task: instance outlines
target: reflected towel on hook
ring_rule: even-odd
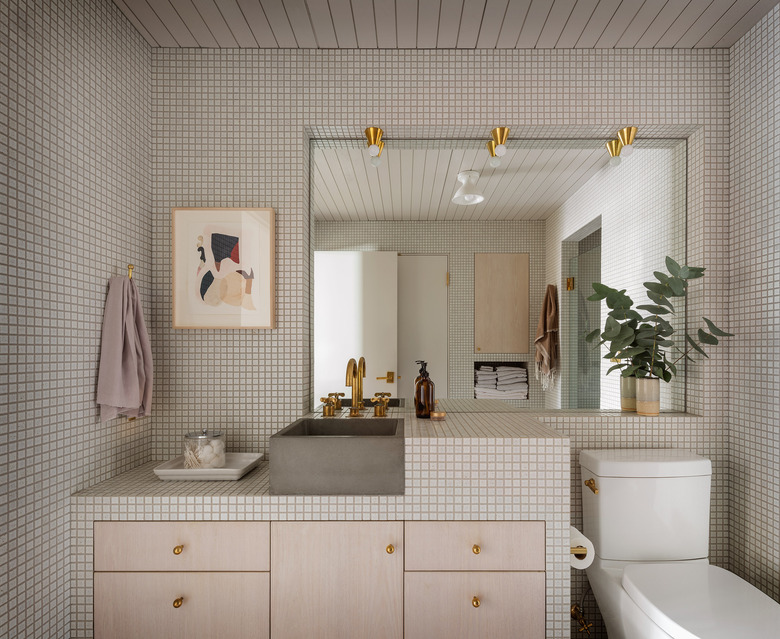
[[[129,277],[112,277],[109,281],[109,289],[105,305],[97,393],[97,401],[101,410],[101,421],[106,421],[122,414],[128,417],[142,417],[150,414],[151,408],[153,377],[152,355],[148,333],[145,324],[137,287]]]

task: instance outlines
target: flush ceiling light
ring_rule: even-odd
[[[476,182],[480,175],[478,171],[469,170],[458,173],[457,180],[462,183],[452,198],[453,203],[459,205],[472,205],[480,203],[485,199],[483,194],[479,192],[476,186]]]
[[[506,152],[506,143],[510,130],[508,127],[496,127],[491,132],[492,138],[495,145],[494,150],[496,156],[503,157]]]
[[[637,131],[637,127],[629,126],[631,127],[625,127],[617,132],[618,138],[622,144],[622,155],[625,157],[629,157],[633,152],[633,144]]]
[[[377,127],[369,127],[364,131],[367,141],[371,165],[377,168],[381,163],[381,154],[385,144],[382,140],[383,132],[381,128]]]
[[[493,168],[498,168],[501,164],[501,158],[497,157],[496,150],[496,144],[494,140],[487,141],[487,147],[491,156],[489,160],[489,165]]]
[[[620,139],[614,139],[606,143],[606,147],[610,155],[609,165],[616,166],[620,164],[621,160],[620,155],[623,145]]]

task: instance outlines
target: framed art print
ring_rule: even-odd
[[[173,328],[228,328],[267,329],[274,328],[275,237],[274,230],[274,210],[269,208],[176,208],[172,210],[173,310]]]

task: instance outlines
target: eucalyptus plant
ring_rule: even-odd
[[[720,337],[728,337],[733,335],[720,329],[706,317],[702,317],[705,327],[700,328],[692,335],[686,332],[683,339],[674,339],[676,331],[671,322],[677,312],[671,298],[686,298],[689,280],[703,277],[705,268],[681,266],[667,255],[666,266],[668,273],[659,271],[654,272],[655,281],[645,282],[646,295],[652,303],[636,306],[625,290],[618,290],[600,283],[593,283],[594,294],[587,298],[592,301],[605,300],[609,309],[603,331],[596,329],[585,337],[588,342],[599,340],[599,345],[607,344],[608,352],[603,358],[618,362],[606,372],[620,370],[623,377],[656,377],[668,382],[677,374],[677,365],[681,360],[694,361],[693,354],[709,358],[704,347],[718,345]]]

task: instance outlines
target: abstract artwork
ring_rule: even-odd
[[[274,210],[269,208],[175,208],[173,212],[173,328],[274,328]]]

